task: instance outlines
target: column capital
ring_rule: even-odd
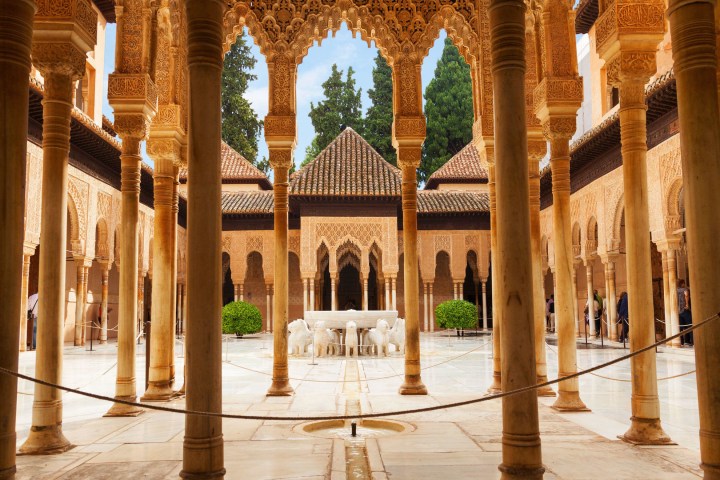
[[[148,74],[144,73],[133,74],[113,73],[108,76],[108,101],[115,113],[115,129],[120,136],[127,135],[144,139],[148,135],[150,124],[158,110],[158,94],[156,86]]]
[[[34,19],[34,29],[32,47],[32,62],[46,76],[52,72],[68,76],[73,80],[81,78],[85,74],[86,53],[93,50],[97,39],[97,14],[94,10],[89,0],[63,0],[58,2],[38,2],[37,9]]]
[[[576,76],[571,77],[545,77],[535,88],[533,92],[533,102],[535,114],[543,125],[549,121],[552,117],[570,117],[574,118],[583,101],[583,81],[582,77]]]
[[[149,138],[147,141],[147,153],[157,164],[164,162],[177,167],[181,167],[183,158],[182,152],[184,145],[179,131],[174,132],[170,131],[160,132],[157,131],[151,126]]]
[[[280,170],[284,170],[287,172],[291,167],[293,163],[293,151],[291,146],[287,146],[281,147],[277,146],[269,147],[269,160],[271,168],[276,171]],[[276,178],[276,182],[281,179]]]
[[[662,252],[667,251],[675,251],[680,249],[681,237],[671,236],[670,237],[666,237],[656,240],[655,241],[658,251]]]
[[[294,148],[297,135],[296,115],[286,115],[268,114],[264,120],[264,124],[265,138],[270,149],[276,146],[288,148]]]

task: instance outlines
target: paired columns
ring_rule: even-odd
[[[693,316],[697,322],[716,315],[720,307],[720,270],[716,267],[720,262],[717,241],[720,236],[720,190],[718,186],[720,182],[720,116],[718,110],[718,65],[713,17],[716,3],[710,0],[669,0],[668,14],[673,42],[674,67],[677,84],[684,189],[685,219],[688,232],[687,243],[692,291],[692,304]],[[694,340],[697,372],[698,401],[700,414],[700,442],[701,466],[707,480],[720,480],[720,409],[717,402],[720,397],[720,378],[717,367],[720,362],[720,322],[715,320],[695,332]]]
[[[605,274],[607,287],[606,302],[607,306],[608,338],[613,341],[617,341],[618,337],[617,312],[617,295],[616,288],[615,265],[615,255],[610,255],[604,260]]]
[[[81,256],[76,259],[77,282],[76,286],[75,321],[75,331],[74,346],[81,346],[85,344],[86,333],[86,302],[87,294],[88,272],[88,266],[86,266],[86,259]]]
[[[166,143],[162,140],[151,139],[148,143],[148,151],[154,157],[155,165],[153,177],[154,189],[154,215],[153,256],[151,317],[151,344],[148,388],[142,398],[143,401],[161,401],[168,400],[173,396],[174,364],[174,344],[176,309],[175,297],[176,287],[177,225],[176,217],[178,206],[178,198],[175,187],[178,171],[179,151],[161,152],[159,146]]]
[[[107,344],[108,307],[109,287],[109,272],[112,264],[106,261],[101,264],[102,268],[101,291],[101,304],[100,334],[99,339],[101,344]]]
[[[585,260],[586,272],[586,279],[587,301],[586,306],[588,310],[588,322],[586,326],[587,329],[589,325],[589,334],[592,336],[600,334],[596,330],[595,320],[596,314],[594,306],[593,277],[593,260],[589,258]]]
[[[74,82],[82,77],[85,71],[86,53],[93,49],[96,39],[93,33],[87,30],[72,18],[72,26],[57,29],[60,20],[66,20],[63,14],[50,9],[34,19],[33,63],[43,73],[45,90],[43,104],[43,162],[41,230],[42,254],[40,258],[37,346],[35,377],[56,384],[62,384],[62,359],[65,298],[68,163],[70,145],[70,122]],[[36,384],[33,404],[32,425],[29,436],[19,450],[24,453],[52,453],[66,451],[72,446],[62,433],[62,391]],[[88,0],[74,0],[84,2],[86,10],[92,12]],[[11,337],[15,343],[18,335],[16,331]],[[12,315],[13,323],[17,322],[17,315]],[[25,186],[25,179],[20,179],[20,184]],[[13,288],[15,296],[20,292]],[[15,273],[20,278],[19,268]],[[21,257],[18,251],[18,265]]]
[[[27,319],[28,321],[27,311],[33,307],[33,305],[28,305],[29,275],[31,257],[34,253],[36,247],[29,248],[25,245],[24,250],[22,270],[21,295],[19,341],[19,351],[27,351]]]
[[[0,324],[0,366],[13,371],[18,371],[18,340],[20,333],[20,316],[25,313],[21,308],[21,284],[22,280],[25,200],[28,111],[28,81],[31,65],[30,59],[35,5],[34,0],[0,0],[0,69],[3,73],[0,77],[0,137],[4,138],[0,145],[0,218],[4,227],[0,230],[0,243],[3,247],[0,251],[0,291],[6,292],[6,298],[0,304],[0,317],[4,319]],[[0,479],[14,479],[16,468],[16,431],[17,378],[9,375],[0,375],[0,416],[3,420],[0,424]]]

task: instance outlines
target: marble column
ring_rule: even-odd
[[[502,355],[501,334],[502,312],[501,296],[500,292],[501,286],[498,271],[497,211],[494,155],[488,152],[488,178],[490,214],[490,225],[492,276],[493,292],[492,290],[493,306],[493,369],[492,382],[488,390],[489,394],[501,393],[502,385],[501,379],[502,373]]]
[[[310,307],[312,310],[316,310],[315,301],[315,282],[314,278],[313,278],[309,280],[310,286],[309,299]]]
[[[432,291],[433,287],[433,283],[430,283],[430,331],[433,332],[435,331],[435,302],[433,299],[433,295]]]
[[[115,397],[127,401],[136,401],[135,357],[138,311],[138,301],[140,277],[138,273],[138,228],[141,163],[140,144],[143,132],[137,132],[135,137],[121,135],[122,141],[121,168],[121,203],[119,308],[118,321],[118,361]],[[108,411],[107,416],[135,416],[143,412],[140,408],[116,403]]]
[[[392,308],[390,309],[397,311],[397,286],[396,281],[397,283],[396,277],[392,277],[391,280],[391,304]]]
[[[363,279],[363,310],[367,311],[368,309],[369,304],[368,297],[368,279],[366,275]]]
[[[287,336],[289,291],[288,236],[289,209],[288,196],[289,185],[288,181],[289,171],[293,163],[292,158],[292,150],[294,142],[281,148],[270,146],[270,163],[274,172],[274,230],[275,238],[274,251],[275,255],[274,264],[274,287],[273,320],[274,339],[272,384],[267,392],[267,396],[288,396],[292,394],[293,390],[289,383],[288,362],[288,340]]]
[[[75,313],[74,336],[74,345],[79,346],[83,344],[83,331],[84,327],[83,304],[84,276],[84,258],[75,259],[76,277],[75,300]]]
[[[187,0],[189,89],[188,166],[188,214],[187,237],[188,326],[186,361],[187,368],[186,389],[186,409],[218,413],[222,411],[221,325],[219,320],[222,308],[222,237],[220,149],[221,145],[221,76],[223,65],[223,15],[227,5],[221,0]],[[225,478],[224,450],[221,418],[186,415],[181,478]]]
[[[28,117],[28,81],[31,65],[30,59],[35,0],[0,0],[0,69],[3,73],[0,77],[0,135],[3,139],[0,146],[0,209],[3,213],[3,227],[0,232],[3,247],[0,251],[0,291],[5,292],[6,297],[0,305],[0,317],[6,320],[0,322],[0,366],[13,371],[18,371],[18,345],[20,316],[24,313],[21,308],[21,293],[26,181],[26,164]],[[0,374],[0,416],[3,420],[0,424],[0,479],[13,479],[16,471],[16,432],[17,378]]]
[[[664,319],[665,338],[671,337],[670,303],[671,299],[670,300],[669,282],[668,275],[669,277],[667,255],[667,250],[661,250],[662,264],[663,288]],[[667,346],[671,346],[668,342]]]
[[[630,351],[636,351],[655,342],[655,335],[651,263],[647,176],[647,162],[645,84],[649,78],[647,74],[627,72],[621,67],[620,100],[621,152],[623,160],[623,181],[624,187],[626,252],[630,330]],[[631,426],[622,438],[629,442],[643,444],[666,444],[672,442],[661,427],[657,382],[656,353],[653,349],[631,358],[632,389],[631,402],[632,407]]]
[[[20,298],[21,302],[20,307],[19,347],[19,351],[23,352],[27,350],[27,322],[28,318],[27,311],[33,307],[33,305],[28,305],[28,290],[30,263],[33,253],[28,253],[26,248],[23,257],[21,291]]]
[[[305,278],[303,280],[302,278],[303,288],[303,312],[307,311],[308,309],[308,303],[309,289],[308,287],[309,279]]]
[[[272,284],[266,284],[266,332],[272,332]]]
[[[594,319],[595,317],[594,299],[593,286],[593,270],[592,259],[586,259],[585,263],[586,267],[586,279],[587,301],[586,306],[588,310],[588,322],[586,328],[589,327],[589,334],[594,337],[597,333]]]
[[[720,122],[718,107],[717,55],[712,21],[714,2],[708,1],[693,2],[669,0],[668,14],[673,42],[673,55],[678,95],[678,111],[681,132],[681,144],[686,225],[688,230],[687,245],[694,321],[699,322],[717,314],[720,303],[720,271],[717,267],[720,262],[717,240],[720,236],[720,173]],[[716,320],[694,332],[694,340],[697,371],[698,402],[700,415],[700,450],[701,464],[706,480],[716,480],[720,478],[720,373],[717,368],[720,363],[720,322]]]
[[[423,304],[424,308],[424,331],[427,332],[429,331],[429,318],[428,295],[428,291],[429,287],[427,282],[423,282],[423,289],[424,295],[423,300],[424,300]]]
[[[101,306],[101,314],[100,337],[100,344],[106,344],[107,342],[108,309],[109,283],[109,273],[111,265],[108,261],[102,264]]]
[[[456,283],[453,279],[453,299],[456,300],[458,299],[458,288],[457,281]]]
[[[419,330],[419,282],[417,240],[417,169],[420,162],[421,146],[401,146],[397,147],[398,157],[398,164],[401,170],[402,182],[403,237],[404,245],[404,263],[403,267],[405,320],[406,335],[404,380],[399,389],[400,395],[427,395],[427,390],[421,378]],[[397,310],[396,295],[396,278],[392,277],[392,292],[393,310]]]
[[[572,132],[557,129],[550,134],[553,204],[552,220],[556,275],[555,306],[556,329],[558,340],[558,373],[561,378],[577,372],[576,330],[578,324],[577,319],[576,269],[574,263],[571,234],[570,191],[570,164],[569,143]],[[552,407],[558,410],[565,411],[584,411],[588,409],[580,398],[578,378],[575,378],[558,383],[558,397]],[[552,129],[552,118],[549,125]]]
[[[572,282],[571,286],[572,292],[572,304],[574,328],[577,339],[584,335],[585,327],[584,318],[581,318],[578,301],[577,276],[577,270],[578,266],[573,259],[572,270]]]
[[[175,306],[174,301],[174,293],[175,278],[173,274],[176,257],[176,223],[173,209],[175,197],[174,193],[175,167],[171,155],[153,155],[155,163],[153,175],[154,219],[152,276],[151,327],[151,347],[148,386],[142,398],[143,401],[167,401],[173,396],[172,381],[173,375],[172,368],[173,358]],[[151,136],[149,146],[156,140]]]
[[[330,278],[331,282],[331,311],[335,311],[337,310],[336,293],[336,279],[335,275],[331,272]]]
[[[67,73],[69,69],[43,70],[45,91],[43,103],[43,164],[41,230],[40,241],[42,252],[40,258],[37,345],[35,368],[35,378],[62,385],[62,369],[64,333],[67,214],[68,160],[70,145],[70,119],[73,84],[85,69],[78,64],[71,75]],[[28,438],[20,448],[20,453],[31,454],[60,453],[72,447],[62,432],[62,392],[58,390],[35,384],[32,417],[32,425]],[[82,269],[78,267],[78,284],[82,279]],[[75,343],[79,334],[76,327]],[[33,57],[36,48],[34,44]]]
[[[487,280],[483,278],[482,283],[482,312],[483,330],[488,330],[487,302]]]
[[[671,248],[667,252],[668,278],[668,294],[670,302],[669,320],[665,319],[670,325],[670,336],[679,333],[679,311],[677,291],[677,250]],[[672,341],[672,347],[680,347],[680,339],[678,338]]]
[[[234,284],[234,300],[235,302],[239,301],[239,288],[240,288],[239,284]]]
[[[546,153],[546,142],[540,134],[528,137],[529,204],[531,247],[534,331],[534,342],[537,384],[548,382],[545,339],[546,322],[542,266],[540,215],[540,176],[539,163]],[[538,396],[547,397],[555,397],[555,392],[549,385],[537,390]]]
[[[609,329],[609,339],[616,342],[618,338],[617,313],[617,296],[616,287],[615,264],[615,260],[611,259],[607,263],[608,291],[607,297],[609,317],[608,315]]]
[[[387,310],[391,310],[391,294],[390,292],[391,282],[389,277],[386,277],[385,282],[385,309]]]
[[[500,251],[496,257],[502,291],[503,314],[503,332],[501,339],[503,353],[502,370],[502,386],[503,392],[536,384],[536,372],[534,342],[534,327],[533,278],[529,202],[527,130],[525,126],[525,5],[523,0],[491,0],[489,9],[491,37],[495,138],[495,154],[499,160],[495,165],[495,183],[497,210],[497,243]],[[501,479],[542,479],[545,470],[542,463],[537,394],[534,390],[503,398],[502,417],[503,421]]]

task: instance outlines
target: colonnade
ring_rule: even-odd
[[[532,239],[534,235],[525,102],[525,4],[520,0],[492,0],[488,9],[492,59],[494,131],[484,142],[490,166],[491,233],[497,348],[493,365],[494,389],[510,390],[536,384],[540,373],[536,356],[537,308]],[[222,410],[220,315],[221,304],[220,103],[224,0],[187,0],[189,89],[203,95],[190,95],[188,135],[188,188],[187,345],[186,408],[217,413]],[[700,320],[716,315],[720,302],[717,239],[720,235],[720,167],[720,128],[713,1],[670,0],[668,12],[673,39],[685,188],[690,275],[693,286],[693,314]],[[66,201],[71,85],[84,71],[85,53],[92,48],[92,36],[79,25],[73,37],[53,36],[51,17],[35,17],[34,30],[43,40],[32,43],[33,60],[45,77],[42,254],[40,265],[39,344],[35,377],[61,384],[61,331],[64,294]],[[0,287],[14,294],[0,307],[8,320],[0,324],[0,367],[17,370],[23,259],[24,166],[27,132],[27,84],[35,2],[0,0],[0,91],[3,96],[0,210],[3,216]],[[650,289],[647,205],[644,86],[652,72],[658,26],[623,37],[623,25],[618,25],[619,46],[597,48],[618,75],[610,80],[619,85],[622,150],[624,164],[632,351],[652,343]],[[147,138],[157,107],[155,84],[136,51],[119,48],[115,75],[110,75],[110,102],[116,112],[115,127],[122,140],[122,223],[117,398],[136,400],[135,337],[138,292],[137,229],[141,142]],[[570,235],[569,141],[575,129],[575,113],[582,97],[567,14],[565,30],[546,36],[546,50],[554,53],[535,92],[536,110],[550,144],[550,161],[553,177],[553,227],[555,243],[556,301],[560,377],[577,371],[573,317],[573,253]],[[419,58],[411,51],[395,57],[393,67],[396,104],[393,137],[402,174],[402,190],[406,333],[405,377],[400,394],[426,394],[420,374],[416,175],[425,129],[420,97]],[[295,135],[295,60],[278,50],[270,60],[271,106],[265,127],[275,179],[274,365],[269,395],[291,395],[287,366],[287,177]],[[720,323],[714,321],[695,333],[702,465],[706,478],[720,478],[720,377],[715,366],[720,362]],[[536,391],[503,398],[502,478],[543,478]],[[654,351],[649,351],[632,359],[633,385],[631,426],[624,438],[639,444],[669,442],[660,425]],[[181,476],[185,478],[222,478],[224,474],[222,423],[219,417],[187,415]],[[65,450],[70,445],[62,433],[62,399],[56,390],[36,385],[31,433],[21,452],[47,453]],[[0,405],[0,478],[11,478],[15,469],[15,378],[1,376],[0,392],[8,401]],[[561,381],[555,407],[561,410],[584,410],[576,379]],[[157,387],[167,387],[172,365],[157,364]],[[115,403],[108,415],[136,415],[138,409]],[[123,31],[122,15],[143,14],[119,11],[119,47],[135,33]],[[171,261],[163,261],[154,275],[166,275]],[[544,28],[557,27],[545,11]],[[70,55],[59,58],[57,44]],[[666,254],[669,286],[671,254]],[[654,6],[665,12],[663,1]]]

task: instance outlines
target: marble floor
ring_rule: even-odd
[[[226,479],[429,479],[500,478],[497,466],[501,460],[501,401],[494,400],[463,407],[391,418],[407,425],[406,432],[351,441],[346,437],[304,433],[299,421],[224,420]],[[344,414],[355,401],[363,413],[425,407],[481,397],[491,383],[492,343],[490,335],[459,337],[439,332],[421,335],[423,379],[430,393],[426,396],[406,397],[396,394],[402,380],[403,358],[394,351],[389,358],[360,357],[357,361],[337,357],[313,359],[290,356],[290,369],[295,396],[266,398],[272,364],[272,339],[269,334],[228,340],[223,345],[223,396],[225,413],[291,416]],[[580,378],[581,396],[592,412],[559,414],[550,408],[553,398],[540,398],[539,405],[545,478],[570,480],[611,479],[682,479],[703,478],[699,468],[698,419],[695,378],[692,374],[658,382],[663,425],[678,446],[656,447],[635,447],[616,439],[629,427],[630,399],[629,363],[622,363],[597,372],[604,377],[589,375]],[[176,414],[149,411],[135,418],[102,418],[110,404],[68,393],[63,397],[64,433],[76,447],[58,456],[19,456],[17,479],[176,479],[181,468],[184,416]],[[65,347],[63,362],[63,383],[68,386],[113,396],[117,346],[112,343],[98,347]],[[660,349],[656,359],[660,379],[694,370],[692,349]],[[32,384],[20,381],[18,401],[18,446],[24,440],[31,424]],[[578,364],[582,369],[628,353],[615,343],[605,348],[578,349]],[[20,372],[34,375],[35,352],[24,352],[20,358]],[[547,355],[550,379],[556,377],[557,355],[550,335]],[[139,385],[144,385],[144,345],[138,346],[137,375]],[[183,346],[178,342],[176,372],[183,372]],[[350,459],[360,451],[361,469]],[[169,405],[184,408],[184,399],[177,399]]]

